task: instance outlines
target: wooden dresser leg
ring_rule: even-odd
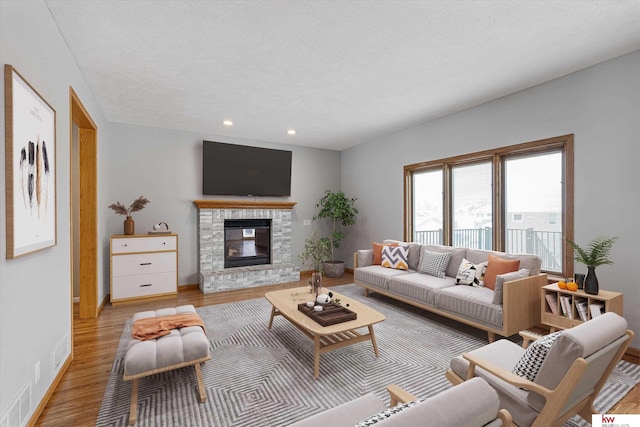
[[[137,378],[133,380],[132,387],[131,397],[130,412],[128,424],[133,426],[136,422],[137,414],[137,406],[138,384],[138,380]]]
[[[206,395],[203,380],[200,364],[196,363],[194,366],[198,384],[198,388],[199,398],[200,403],[204,403],[206,400]]]

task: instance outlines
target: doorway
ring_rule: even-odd
[[[97,297],[98,293],[97,268],[97,133],[97,127],[73,89],[70,86],[70,97],[71,121],[70,125],[71,163],[70,173],[71,181],[71,195],[70,199],[72,216],[71,233],[71,256],[72,296],[74,282],[78,283],[79,311],[79,318],[95,318],[99,314]],[[74,124],[77,128],[77,134],[74,130]]]

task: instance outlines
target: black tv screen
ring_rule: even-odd
[[[289,196],[291,188],[291,174],[292,152],[290,151],[262,148],[209,141],[203,141],[203,195],[270,196]]]

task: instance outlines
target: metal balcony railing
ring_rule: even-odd
[[[506,253],[521,253],[534,254],[542,258],[542,270],[552,272],[562,272],[562,232],[541,231],[528,228],[526,229],[506,229]],[[453,230],[453,246],[487,250],[491,250],[493,246],[491,228],[478,228],[474,229],[459,229]],[[423,230],[415,232],[414,241],[424,244],[443,244],[443,229],[436,230]]]

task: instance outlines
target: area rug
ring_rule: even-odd
[[[137,427],[205,426],[228,427],[284,426],[371,392],[388,404],[387,385],[394,383],[420,397],[428,397],[451,387],[444,374],[452,357],[486,344],[486,333],[438,316],[377,295],[365,299],[362,289],[353,284],[333,288],[347,297],[366,303],[386,316],[386,320],[374,327],[381,357],[376,358],[369,342],[361,343],[321,355],[320,378],[313,380],[313,342],[281,316],[275,318],[272,330],[267,329],[271,306],[264,298],[196,308],[206,324],[212,357],[202,368],[207,400],[204,404],[198,403],[194,370],[190,367],[148,377],[139,381],[138,416]],[[129,319],[125,324],[97,421],[98,426],[127,426],[132,383],[122,381],[124,355],[132,326]],[[603,414],[640,382],[640,366],[621,361],[596,402],[596,408]],[[563,426],[570,427],[587,425],[577,416]]]

